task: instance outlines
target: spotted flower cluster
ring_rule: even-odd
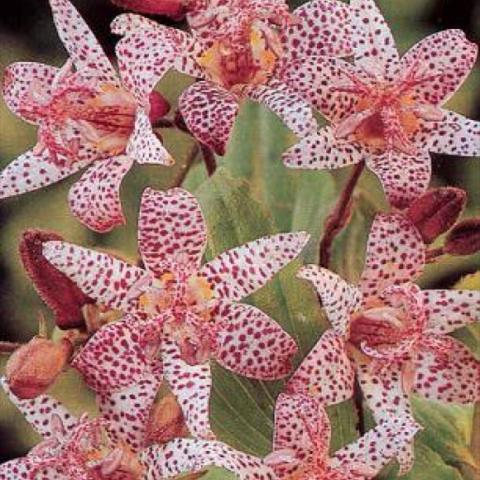
[[[54,232],[27,230],[20,243],[20,257],[27,273],[64,334],[60,340],[47,339],[44,331],[11,355],[1,386],[42,439],[26,456],[0,465],[1,480],[157,480],[185,474],[196,480],[211,466],[223,467],[244,480],[364,480],[373,478],[393,459],[405,474],[414,464],[413,438],[421,428],[411,404],[412,394],[453,405],[480,402],[480,360],[450,333],[480,319],[480,291],[421,289],[417,282],[428,263],[445,254],[470,254],[480,249],[480,220],[458,223],[466,198],[460,189],[430,189],[432,153],[480,157],[480,123],[443,108],[474,66],[478,49],[458,29],[432,34],[400,57],[390,30],[373,0],[310,0],[292,12],[284,0],[114,0],[125,9],[185,21],[186,28],[168,27],[135,13],[123,13],[112,22],[111,31],[120,37],[116,46],[116,63],[112,63],[70,0],[49,0],[58,34],[69,55],[62,68],[25,61],[8,66],[3,77],[3,99],[12,112],[38,127],[36,144],[0,172],[0,198],[7,198],[45,187],[87,168],[68,193],[71,212],[87,227],[102,234],[126,222],[120,201],[120,184],[134,162],[167,167],[174,163],[157,130],[163,125],[182,130],[194,139],[208,164],[226,153],[237,116],[245,100],[257,101],[276,114],[299,139],[282,157],[287,168],[334,169],[356,164],[356,175],[365,165],[379,177],[391,210],[376,214],[367,241],[365,265],[358,284],[345,281],[324,264],[299,267],[296,282],[308,281],[314,288],[331,325],[304,359],[299,357],[296,341],[275,319],[251,304],[251,295],[266,286],[289,264],[300,262],[303,249],[312,240],[307,232],[284,232],[255,239],[210,257],[208,226],[198,199],[178,184],[163,192],[149,187],[142,193],[138,218],[138,262],[128,261],[121,252],[91,249],[68,242]],[[254,381],[280,381],[274,404],[274,431],[271,453],[261,459],[227,445],[212,420],[213,365]],[[330,452],[331,425],[326,408],[361,395],[377,425],[337,452]],[[97,415],[74,415],[47,392],[67,367],[75,369],[96,397]],[[154,88],[171,69],[191,77],[191,84],[181,92],[173,119],[169,118],[170,103]],[[338,230],[349,220],[344,197],[324,228]],[[430,244],[450,230],[444,247],[431,251]],[[319,129],[318,113],[327,119],[328,125]],[[328,225],[339,214],[337,225]]]

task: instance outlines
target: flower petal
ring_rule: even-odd
[[[149,278],[148,272],[142,269],[118,259],[108,254],[99,252],[64,242],[47,242],[44,246],[43,252],[45,257],[57,268],[78,285],[85,294],[110,308],[120,310],[125,313],[137,313],[137,300],[130,297],[131,289],[136,283]]]
[[[441,346],[439,351],[430,351],[424,350],[419,353],[417,360],[416,376],[414,382],[414,391],[428,399],[450,403],[469,404],[480,400],[480,361],[476,359],[467,347],[460,342],[447,336],[443,336],[439,338]]]
[[[199,272],[201,276],[205,277],[214,290],[216,297],[220,299],[238,301],[254,292],[265,285],[277,273],[289,263],[296,258],[309,240],[309,235],[303,231],[293,233],[284,233],[263,237],[222,253],[213,260],[202,266]]]
[[[336,0],[312,0],[302,5],[292,13],[297,20],[282,32],[282,41],[286,56],[285,61],[289,62],[294,59],[315,56],[337,56],[341,57],[351,55],[351,42],[350,13],[348,5]]]
[[[27,457],[23,457],[0,464],[0,478],[3,480],[17,480],[22,478],[26,479],[30,477],[32,470],[33,465],[31,460]]]
[[[261,380],[274,380],[286,376],[292,369],[291,360],[298,350],[295,341],[272,319],[254,306],[226,302],[218,304],[213,313],[214,318],[221,326],[217,334],[217,348],[214,356],[220,365],[240,375]]]
[[[80,161],[67,166],[59,167],[52,162],[47,151],[37,154],[32,150],[26,152],[12,162],[4,169],[0,173],[0,198],[5,198],[33,191],[47,186],[57,182],[75,173],[89,164],[91,161]]]
[[[56,67],[33,62],[18,62],[10,65],[5,69],[3,79],[3,97],[6,104],[11,111],[26,121],[35,124],[35,118],[23,115],[20,107],[30,100],[33,101],[32,96],[32,89],[39,92],[42,96],[49,98],[52,93],[52,86],[59,69]]]
[[[141,453],[141,459],[148,469],[144,480],[156,480],[160,478],[171,478],[187,472],[199,472],[211,466],[222,467],[234,473],[241,480],[274,480],[274,474],[260,459],[236,450],[218,441],[207,441],[192,439],[175,439],[163,446],[153,445]]]
[[[86,226],[92,230],[101,233],[107,232],[118,226],[126,223],[122,208],[120,197],[120,186],[123,178],[132,166],[133,160],[126,156],[120,156],[98,161],[93,164],[71,188],[69,192],[69,203],[72,213]]]
[[[377,214],[371,228],[367,246],[365,267],[360,282],[360,289],[366,298],[378,296],[389,286],[415,280],[422,273],[425,262],[425,246],[417,229],[402,214]]]
[[[367,68],[373,63],[379,65],[382,69],[387,74],[397,66],[399,61],[399,56],[392,33],[381,12],[373,0],[352,0],[350,3],[350,9],[352,13],[352,45],[356,64],[361,66],[365,65]]]
[[[135,122],[134,131],[127,146],[127,154],[134,159],[140,164],[152,164],[170,166],[174,164],[174,160],[165,148],[160,140],[155,134],[148,116],[144,110],[138,110]]]
[[[77,419],[73,416],[68,411],[63,405],[52,397],[45,395],[40,395],[34,399],[24,400],[17,397],[11,391],[5,378],[3,376],[0,381],[5,392],[10,400],[20,411],[28,422],[43,439],[50,439],[54,434],[52,427],[51,419],[52,415],[56,415],[61,418],[63,424],[67,431],[74,428],[77,424]]]
[[[427,79],[416,86],[412,92],[414,99],[422,103],[431,104],[439,106],[447,102],[462,84],[474,66],[477,57],[478,47],[467,39],[464,32],[460,30],[451,29],[438,32],[425,38],[412,47],[402,58],[400,68],[403,71],[415,73],[420,70],[421,76]]]
[[[302,137],[316,130],[317,123],[309,106],[293,89],[290,89],[284,85],[279,85],[274,87],[262,85],[264,86],[257,86],[248,90],[248,94],[249,98],[263,104],[280,118],[286,126],[294,132],[297,136]]]
[[[181,358],[180,351],[176,343],[172,340],[168,334],[164,333],[162,344],[162,356],[165,380],[167,381],[181,408],[184,416],[186,425],[188,429],[194,437],[209,439],[215,438],[210,425],[210,398],[212,382],[210,364],[209,362],[197,365],[189,365]]]
[[[58,34],[70,56],[77,70],[91,70],[98,71],[101,76],[108,80],[116,82],[117,76],[113,67],[105,53],[90,29],[74,6],[67,0],[50,0],[50,2]]]
[[[114,19],[111,23],[110,28],[112,33],[121,36],[125,36],[134,33],[141,33],[147,30],[154,30],[161,27],[157,22],[141,15],[132,13],[123,13],[114,18]]]
[[[326,269],[313,265],[302,267],[297,275],[297,277],[311,282],[315,288],[322,301],[322,305],[333,328],[337,333],[344,336],[348,334],[350,318],[350,316],[360,305],[362,301],[362,293],[354,286],[349,284],[336,274]]]
[[[354,385],[354,370],[346,353],[345,340],[331,329],[323,335],[299,366],[286,385],[286,393],[300,393],[312,396],[317,399],[324,405],[336,404],[352,397]]]
[[[362,161],[364,157],[364,152],[360,145],[335,138],[332,127],[326,127],[305,137],[298,143],[292,147],[283,154],[283,161],[286,167],[316,170],[327,169],[335,169],[358,163]]]
[[[180,188],[176,188],[163,192],[147,188],[142,195],[138,227],[138,238],[139,249],[146,268],[158,278],[166,271],[181,271],[187,274],[192,274],[198,271],[206,245],[207,237],[207,230],[200,206],[196,198],[186,190]]]
[[[439,334],[447,334],[457,329],[477,321],[480,317],[480,291],[458,290],[425,290],[418,293],[422,296],[428,319],[428,332]]]
[[[200,81],[195,83],[182,92],[179,101],[179,107],[186,125],[192,134],[202,143],[213,149],[219,155],[224,155],[239,108],[238,100],[229,92],[211,83],[204,81]]]

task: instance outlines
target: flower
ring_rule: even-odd
[[[170,17],[175,20],[181,20],[185,13],[187,6],[188,0],[112,0],[113,3],[123,8],[146,14],[163,15]]]
[[[38,125],[38,144],[12,162],[0,174],[0,197],[5,198],[38,189],[56,182],[90,165],[83,177],[71,188],[69,195],[70,208],[76,217],[89,228],[103,233],[125,222],[119,197],[119,185],[135,159],[140,163],[171,165],[173,161],[152,130],[149,118],[150,108],[149,96],[135,98],[125,89],[108,59],[87,25],[68,0],[50,0],[58,32],[69,54],[69,61],[61,68],[29,62],[14,63],[7,68],[4,76],[3,93],[6,104],[12,111],[28,122]],[[157,93],[153,93],[153,104],[158,105]]]
[[[480,318],[480,292],[463,290],[422,290],[412,282],[422,273],[425,261],[425,246],[418,230],[402,214],[380,214],[375,218],[368,241],[365,266],[358,287],[349,284],[330,271],[311,265],[303,268],[298,275],[314,284],[334,331],[330,335],[342,338],[349,343],[345,346],[351,358],[368,405],[378,422],[391,418],[412,414],[408,395],[413,392],[428,399],[451,403],[466,404],[480,400],[480,363],[466,346],[447,334]],[[310,353],[290,380],[289,391],[315,390],[323,378],[309,368],[311,364],[320,362],[319,353],[326,350],[319,345]],[[411,459],[404,457],[402,461],[404,472],[409,467]]]
[[[345,447],[329,457],[329,449],[331,426],[326,412],[319,400],[304,394],[289,395],[281,394],[277,400],[275,411],[275,424],[273,452],[265,459],[265,463],[273,468],[279,479],[298,480],[362,480],[373,477],[413,439],[419,427],[407,417],[402,417],[382,423],[374,429],[368,432],[356,442]]]
[[[285,1],[279,0],[214,0],[194,3],[187,16],[192,34],[159,25],[147,19],[131,14],[120,15],[112,24],[113,32],[124,36],[117,45],[117,54],[124,83],[138,95],[146,95],[171,67],[200,80],[184,90],[179,100],[179,108],[188,129],[202,143],[223,155],[242,100],[248,98],[262,103],[278,115],[293,132],[302,137],[316,129],[316,122],[308,105],[284,80],[295,59],[302,59],[313,54],[336,56],[348,55],[351,51],[348,6],[335,0],[314,0],[302,6],[290,14]]]
[[[429,152],[467,156],[480,155],[480,124],[441,107],[454,94],[475,64],[478,47],[466,39],[462,30],[448,30],[431,35],[414,46],[400,59],[390,30],[373,0],[351,0],[350,7],[352,18],[352,41],[355,63],[351,64],[339,59],[321,57],[302,60],[300,68],[290,67],[288,83],[307,99],[331,122],[330,126],[307,136],[285,154],[284,159],[286,165],[294,168],[333,169],[365,161],[370,169],[379,177],[390,203],[396,207],[405,208],[428,188],[431,175],[431,162]]]
[[[130,392],[130,401],[124,401],[123,416],[113,416],[108,419],[102,416],[89,420],[86,414],[77,419],[73,416],[54,398],[44,395],[32,400],[20,400],[12,394],[6,381],[2,380],[3,386],[10,399],[20,410],[32,426],[44,439],[24,457],[0,464],[0,478],[7,480],[16,480],[20,478],[39,478],[51,480],[145,480],[175,477],[186,472],[199,472],[211,466],[221,466],[231,471],[244,480],[274,480],[273,471],[262,464],[261,460],[233,449],[223,443],[189,439],[176,439],[164,445],[152,445],[145,449],[132,445],[125,433],[125,418],[137,416],[143,409],[143,398]]]
[[[214,358],[220,365],[241,375],[262,380],[273,380],[284,376],[290,371],[290,360],[297,350],[294,340],[275,322],[255,307],[237,302],[262,287],[281,269],[298,255],[308,240],[308,235],[302,232],[281,234],[261,238],[225,252],[200,267],[206,244],[206,226],[197,200],[185,190],[177,188],[164,192],[148,189],[143,193],[139,217],[139,248],[145,268],[134,266],[104,253],[97,252],[63,242],[47,242],[44,247],[44,256],[57,268],[78,285],[85,294],[110,308],[120,310],[131,315],[122,321],[103,328],[94,336],[73,363],[84,375],[88,384],[97,391],[114,390],[126,387],[143,373],[160,350],[165,377],[182,408],[188,428],[194,435],[206,438],[213,436],[209,424],[209,403],[211,383],[210,359]]]

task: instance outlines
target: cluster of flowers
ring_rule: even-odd
[[[119,76],[75,8],[66,0],[50,0],[58,32],[71,58],[60,68],[34,63],[15,63],[5,70],[3,97],[12,111],[39,127],[37,144],[0,173],[0,197],[9,197],[49,185],[88,166],[88,170],[69,192],[71,212],[87,227],[103,233],[125,222],[119,196],[120,182],[134,162],[169,166],[174,162],[153,129],[163,119],[190,133],[207,154],[224,154],[241,101],[246,98],[266,104],[301,140],[284,155],[285,164],[291,168],[332,169],[352,164],[367,165],[379,178],[394,211],[375,216],[368,241],[365,267],[358,286],[348,284],[334,273],[316,265],[303,266],[297,276],[313,284],[332,325],[289,378],[276,402],[273,453],[262,459],[237,451],[216,439],[210,424],[211,360],[241,376],[267,381],[288,377],[297,348],[294,341],[269,315],[241,301],[269,282],[285,266],[299,256],[310,237],[301,231],[264,237],[232,249],[202,265],[207,239],[206,225],[197,199],[183,188],[143,192],[138,223],[138,245],[142,260],[135,265],[117,256],[67,243],[56,234],[34,230],[26,231],[20,245],[21,258],[40,295],[55,313],[57,325],[67,332],[59,342],[40,336],[13,352],[2,382],[5,391],[44,440],[26,456],[0,465],[1,479],[149,480],[202,472],[212,464],[231,470],[241,479],[348,480],[372,478],[394,457],[404,474],[413,466],[413,438],[419,429],[410,405],[411,392],[442,402],[466,404],[480,400],[480,361],[449,333],[480,318],[480,291],[422,290],[414,283],[433,256],[427,246],[441,234],[451,229],[441,253],[469,253],[477,248],[476,224],[455,224],[465,203],[461,190],[447,188],[428,191],[431,172],[430,151],[458,155],[480,155],[480,124],[441,108],[466,77],[476,61],[477,49],[460,31],[450,30],[429,36],[400,59],[390,31],[373,0],[312,0],[291,13],[282,0],[116,0],[127,7],[187,20],[190,32],[164,26],[133,13],[116,17],[111,30],[122,37],[117,46]],[[356,378],[378,425],[356,442],[329,456],[330,423],[324,408],[353,397]],[[96,395],[100,416],[76,418],[46,392],[67,364],[76,369]],[[175,120],[166,120],[170,105],[153,87],[171,68],[197,79],[181,95]],[[324,115],[331,125],[319,130],[312,109]],[[166,383],[172,393],[157,400],[161,384]]]

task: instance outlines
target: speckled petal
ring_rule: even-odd
[[[422,273],[425,262],[425,246],[417,229],[401,214],[378,214],[375,218],[371,228],[367,246],[366,262],[360,283],[360,288],[366,298],[378,296],[387,286],[415,280]]]
[[[298,350],[295,342],[274,320],[258,309],[249,305],[223,302],[214,309],[214,318],[217,322],[222,324],[217,334],[217,349],[214,355],[215,359],[224,367],[240,375],[261,380],[274,380],[285,376],[292,370],[291,360]]]
[[[133,13],[124,13],[115,17],[110,26],[111,32],[114,34],[122,36],[128,35],[134,33],[141,33],[147,30],[154,30],[160,27],[161,29],[161,25],[154,21],[141,15]]]
[[[294,233],[284,233],[263,237],[238,247],[229,250],[219,255],[213,260],[202,266],[199,273],[212,285],[216,297],[221,299],[238,301],[254,292],[265,285],[277,273],[290,262],[296,258],[309,240],[309,235],[303,231]]]
[[[167,271],[181,271],[188,274],[193,274],[199,269],[201,260],[206,246],[207,234],[205,222],[198,202],[195,197],[184,189],[177,188],[162,192],[147,188],[142,195],[138,229],[139,240],[138,238],[139,249],[147,269],[153,273],[157,278]]]
[[[99,252],[64,242],[47,242],[43,247],[44,256],[57,268],[71,279],[86,295],[111,308],[120,310],[126,313],[134,313],[138,311],[136,298],[132,298],[131,289],[136,283],[149,278],[146,271],[116,258],[108,254]]]

